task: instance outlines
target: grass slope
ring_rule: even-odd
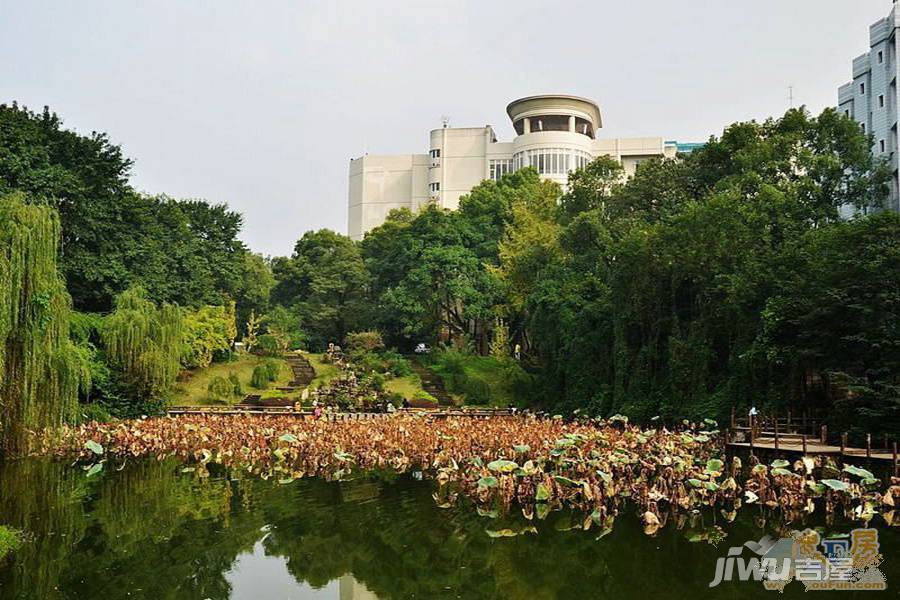
[[[208,397],[207,387],[213,378],[219,376],[227,379],[232,372],[238,376],[245,394],[262,392],[250,386],[253,369],[257,365],[266,360],[278,360],[282,365],[278,379],[270,385],[270,390],[274,392],[274,388],[287,385],[293,377],[286,362],[280,359],[265,359],[245,354],[235,360],[222,363],[214,363],[206,368],[183,372],[180,376],[172,395],[171,405],[206,405],[211,404]],[[232,397],[234,403],[239,402],[244,396]],[[272,392],[266,391],[267,396]]]

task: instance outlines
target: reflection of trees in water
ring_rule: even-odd
[[[20,461],[0,464],[0,514],[3,520],[25,530],[31,539],[16,556],[14,568],[0,570],[0,589],[15,590],[18,598],[53,598],[100,594],[118,598],[135,589],[153,598],[228,598],[230,590],[224,575],[240,551],[250,548],[259,535],[259,526],[246,513],[235,528],[229,520],[231,488],[227,481],[175,477],[176,467],[171,463],[148,461],[127,465],[122,471],[88,479],[81,470],[42,461]]]
[[[0,598],[12,590],[16,598],[100,597],[106,600],[122,597],[225,599],[231,592],[225,576],[240,553],[249,552],[261,537],[267,554],[285,557],[290,574],[298,581],[319,587],[348,574],[380,598],[437,597],[491,598],[636,597],[694,598],[706,591],[717,559],[727,547],[762,535],[746,521],[730,525],[727,545],[691,544],[671,525],[654,538],[644,536],[636,519],[622,515],[611,534],[597,542],[596,532],[560,531],[583,523],[565,514],[553,514],[540,526],[541,534],[494,540],[484,529],[518,528],[523,521],[481,518],[468,508],[441,510],[433,503],[430,484],[403,480],[392,483],[297,481],[287,485],[251,478],[236,480],[179,473],[181,467],[171,462],[143,461],[126,465],[119,473],[109,464],[104,473],[87,480],[82,470],[45,462],[23,461],[0,465],[0,520],[28,531],[32,539],[16,557],[13,567],[0,569]],[[896,535],[881,547],[886,556],[896,547]],[[754,597],[756,588],[741,587],[741,593]]]

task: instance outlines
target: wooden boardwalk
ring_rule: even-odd
[[[893,474],[900,476],[900,465],[897,442],[889,440],[887,435],[883,435],[880,440],[875,441],[870,433],[865,436],[865,447],[849,446],[847,433],[841,434],[836,444],[832,442],[826,425],[817,420],[808,418],[805,414],[799,419],[793,418],[790,413],[785,417],[762,415],[738,419],[732,410],[731,426],[726,432],[726,449],[781,454],[788,456],[819,455],[833,456],[840,459],[851,458],[877,462],[893,468]]]

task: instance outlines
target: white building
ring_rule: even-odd
[[[857,121],[864,132],[872,136],[872,151],[875,156],[884,160],[891,166],[892,173],[889,196],[885,208],[892,210],[900,210],[900,180],[898,176],[898,110],[900,106],[897,90],[897,80],[900,73],[900,62],[898,58],[898,39],[897,32],[900,27],[900,9],[896,3],[887,17],[871,25],[869,29],[869,50],[852,61],[852,81],[841,86],[838,91],[838,108],[846,115]],[[852,207],[844,207],[843,213],[848,217],[855,212]]]
[[[429,149],[425,154],[365,156],[351,160],[349,171],[349,204],[348,235],[359,241],[367,231],[382,224],[390,210],[405,207],[415,211],[430,202],[451,210],[458,207],[460,198],[485,179],[498,179],[505,174],[527,166],[534,166],[543,177],[565,185],[569,172],[602,155],[613,156],[622,163],[626,176],[632,175],[641,161],[658,156],[674,157],[677,151],[690,151],[696,144],[680,144],[657,138],[599,139],[595,135],[602,126],[600,107],[592,100],[568,95],[542,95],[522,98],[509,103],[507,111],[517,135],[511,142],[499,142],[491,126],[468,128],[445,127],[431,131]]]

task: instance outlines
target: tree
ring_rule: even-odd
[[[245,329],[246,333],[243,339],[245,345],[245,349],[249,352],[258,344],[258,334],[262,319],[255,311],[251,310],[251,312],[246,323]]]
[[[849,231],[852,225],[838,221],[838,208],[845,204],[868,205],[877,203],[884,193],[885,171],[869,152],[869,142],[853,123],[828,109],[815,119],[802,110],[791,110],[778,120],[735,124],[703,148],[677,161],[661,160],[645,164],[622,186],[606,186],[603,169],[599,185],[585,184],[587,173],[574,173],[559,222],[517,211],[501,245],[501,275],[510,286],[510,295],[529,311],[528,325],[546,369],[545,380],[560,397],[557,409],[587,408],[602,415],[623,412],[639,418],[724,416],[735,403],[801,410],[826,406],[829,398],[801,393],[808,370],[794,368],[761,339],[773,310],[797,294],[817,298],[813,290],[798,290],[793,282],[814,281],[816,271],[801,260],[807,237],[822,231]],[[801,331],[838,332],[841,327],[820,321]],[[859,324],[853,335],[872,335],[871,323]],[[886,357],[872,357],[869,368],[887,366]],[[853,366],[845,360],[831,363],[834,370]],[[867,298],[864,311],[874,311],[878,303]],[[798,335],[801,330],[788,327],[781,335]],[[782,338],[784,352],[797,358]],[[891,279],[893,266],[882,274]]]
[[[621,183],[624,175],[623,169],[618,160],[608,156],[601,156],[583,167],[572,172],[569,176],[567,193],[560,198],[560,207],[563,216],[562,220],[567,221],[579,214],[593,209],[605,209],[609,198]]]
[[[46,108],[40,115],[14,105],[0,105],[0,195],[17,189],[28,193],[27,202],[48,203],[59,211],[62,231],[61,269],[77,310],[102,313],[111,310],[114,296],[133,285],[141,285],[155,300],[193,306],[222,303],[224,294],[235,299],[242,284],[245,248],[237,238],[242,218],[222,205],[211,205],[200,200],[181,201],[162,196],[152,197],[137,193],[128,183],[132,162],[104,133],[85,136],[63,129],[61,120]]]
[[[230,302],[223,306],[204,306],[195,310],[188,310],[184,312],[183,330],[183,346],[181,360],[182,366],[186,368],[202,368],[210,365],[216,354],[226,355],[231,349],[237,334],[235,308],[235,302]]]
[[[91,383],[85,355],[70,341],[69,328],[71,301],[58,270],[57,264],[60,224],[57,212],[46,206],[28,206],[22,193],[0,197],[0,452],[16,453],[25,449],[28,431],[59,425],[74,418],[79,391]]]
[[[241,282],[237,289],[235,297],[236,302],[237,318],[239,323],[246,323],[254,312],[258,314],[264,314],[269,308],[270,298],[275,282],[271,267],[261,255],[247,252],[243,257]]]
[[[299,320],[299,327],[308,335],[310,343],[316,347],[324,347],[329,341],[342,340],[348,331],[355,329],[365,320],[367,305],[366,300],[369,278],[358,245],[349,238],[329,230],[308,231],[296,244],[292,257],[274,260],[272,264],[276,284],[272,291],[272,302],[297,313]]]
[[[127,416],[133,416],[159,409],[176,379],[181,367],[181,354],[184,341],[184,312],[178,306],[167,304],[157,305],[147,298],[146,292],[140,288],[132,288],[117,296],[115,304],[115,310],[105,318],[101,328],[102,339],[109,364],[119,372],[122,383],[128,388],[127,398],[134,403],[131,407],[118,407]]]

